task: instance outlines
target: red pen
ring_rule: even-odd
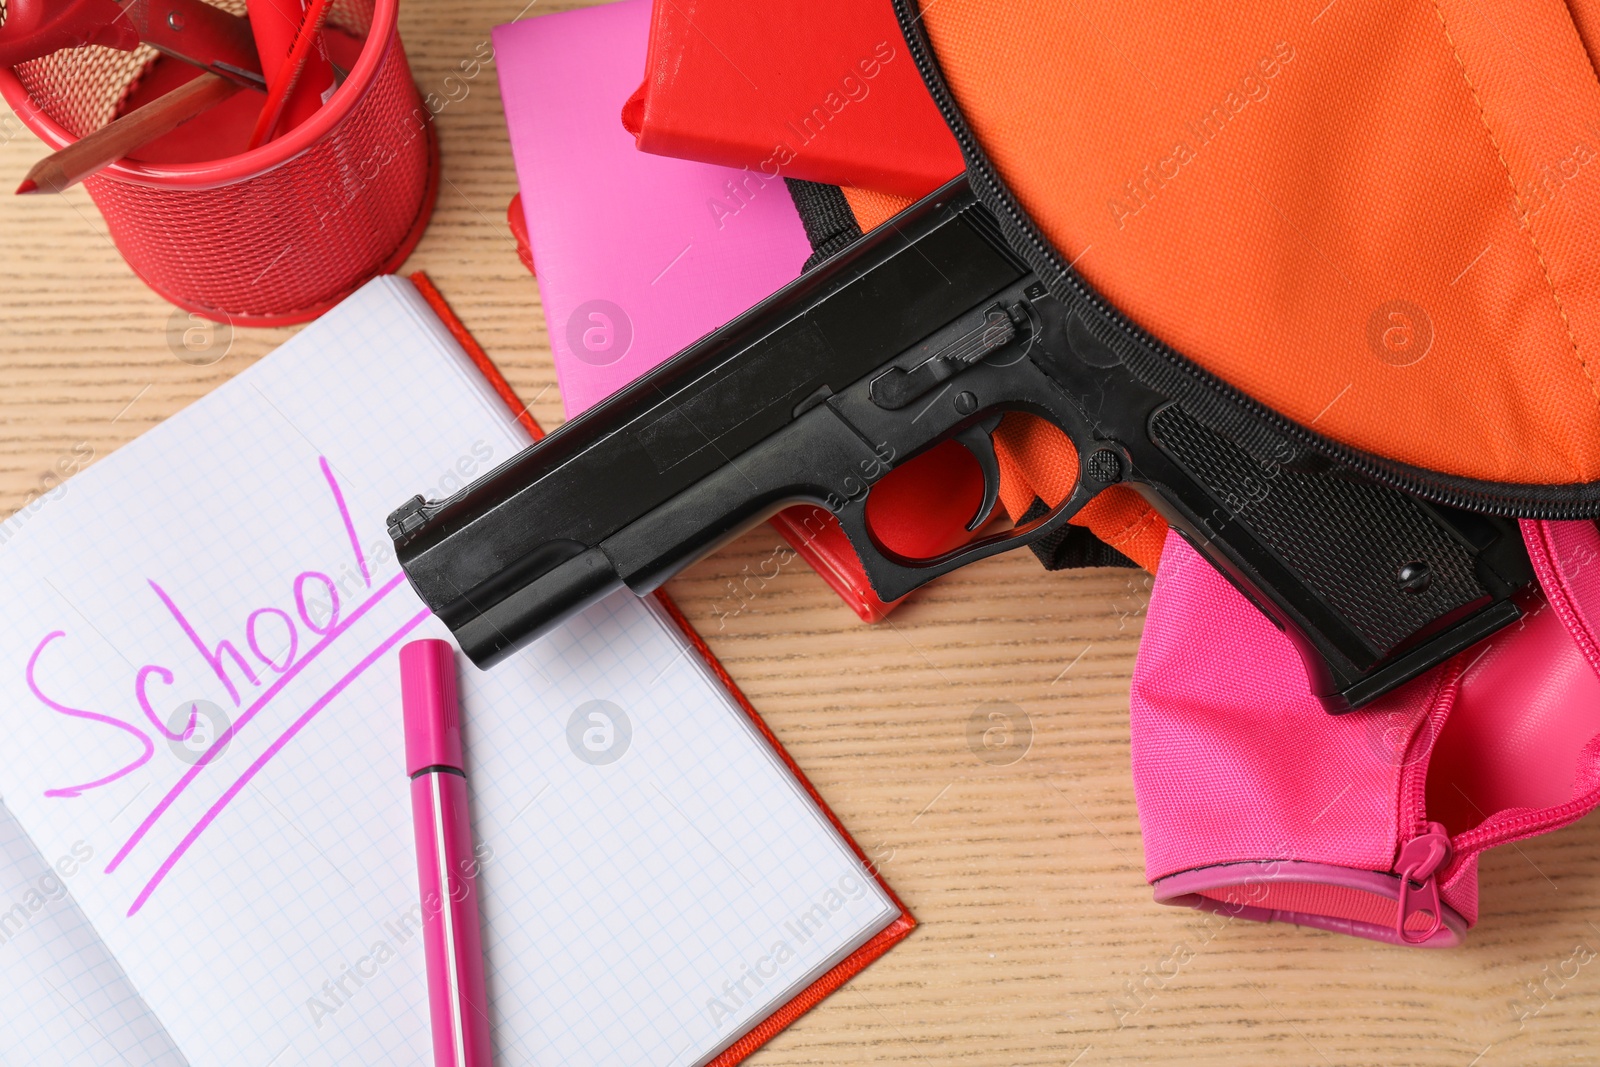
[[[328,55],[322,27],[331,7],[329,0],[248,0],[247,9],[269,94],[249,141],[251,149],[273,138],[280,128],[286,132],[306,121],[329,100],[338,82]]]
[[[447,641],[428,639],[406,643],[400,653],[407,772],[410,780],[423,918],[423,933],[435,1062],[440,1067],[490,1067],[492,1055],[476,878],[477,869],[470,828],[453,648]]]

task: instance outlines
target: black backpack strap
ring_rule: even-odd
[[[862,235],[862,231],[839,186],[785,177],[785,182],[814,253],[804,264],[803,271],[809,270]]]

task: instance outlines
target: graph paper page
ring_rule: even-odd
[[[93,1067],[122,1063],[153,1067],[183,1067],[184,1062],[163,1027],[130,984],[67,890],[95,858],[89,845],[80,838],[66,852],[47,861],[4,805],[0,805],[0,974],[0,1063],[8,1067]]]
[[[0,792],[43,856],[57,857],[82,840],[95,858],[69,885],[72,897],[180,1051],[194,1064],[426,1064],[431,1060],[410,812],[400,725],[397,651],[407,639],[447,635],[403,581],[383,526],[389,510],[415,492],[442,497],[525,445],[524,434],[408,283],[380,278],[251,369],[76,477],[35,513],[1,528],[0,580],[12,595],[0,627],[0,721],[12,746],[0,774]],[[898,912],[693,651],[652,606],[623,592],[489,673],[460,665],[499,1063],[702,1063],[894,918]]]

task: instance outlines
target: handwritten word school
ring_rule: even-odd
[[[234,703],[243,709],[231,725],[219,734],[152,809],[112,857],[104,872],[114,872],[183,793],[294,678],[336,643],[340,637],[404,581],[399,573],[374,589],[373,566],[387,562],[391,547],[386,537],[364,552],[338,481],[327,459],[319,457],[320,470],[348,541],[352,558],[337,581],[326,571],[306,569],[289,581],[285,600],[292,608],[267,604],[248,612],[236,637],[213,640],[203,637],[172,595],[156,579],[146,579],[153,594]],[[28,689],[45,707],[60,714],[101,724],[125,733],[137,741],[141,750],[131,761],[91,781],[46,790],[46,797],[73,798],[116,781],[147,763],[154,752],[154,735],[183,742],[197,729],[193,710],[182,732],[168,727],[153,709],[150,692],[152,679],[164,687],[175,686],[178,675],[172,666],[152,662],[134,670],[129,693],[150,729],[133,716],[122,717],[69,705],[49,695],[40,679],[41,657],[67,633],[57,629],[44,636],[35,647],[25,670]],[[311,705],[232,783],[172,850],[136,897],[127,914],[135,914],[187,850],[243,788],[285,745],[347,686],[428,616],[424,609],[364,654],[357,664]],[[346,610],[345,601],[363,592],[368,595]]]

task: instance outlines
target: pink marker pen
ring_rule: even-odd
[[[489,1067],[491,1061],[490,1031],[476,881],[477,866],[470,829],[453,648],[447,641],[428,639],[406,643],[400,653],[407,772],[410,780],[423,918],[423,932],[435,1062],[438,1067]]]

